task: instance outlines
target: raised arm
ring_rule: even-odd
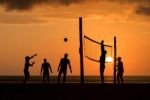
[[[34,54],[34,55],[29,58],[31,59],[33,58],[38,55],[36,54]]]

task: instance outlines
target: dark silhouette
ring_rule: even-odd
[[[117,70],[117,80],[119,84],[121,80],[121,84],[122,83],[124,82],[123,77],[124,70],[123,66],[123,62],[121,61],[121,57],[118,57]]]
[[[30,62],[30,60],[36,56],[38,55],[36,54],[32,56],[31,57],[27,56],[26,55],[25,60],[24,73],[24,78],[23,83],[27,83],[25,82],[30,78],[29,67],[34,65],[35,63],[34,61],[31,65]]]
[[[67,69],[67,65],[69,65],[70,70],[71,74],[72,72],[70,61],[68,58],[68,54],[67,53],[63,56],[65,57],[61,59],[60,62],[59,66],[58,67],[58,73],[59,71],[58,79],[58,83],[60,83],[60,79],[62,72],[63,74],[63,83],[67,82],[66,81]]]
[[[52,74],[53,73],[52,70],[51,66],[47,61],[47,59],[44,59],[44,62],[41,67],[41,75],[43,71],[43,82],[46,83],[46,77],[49,84],[49,68]]]
[[[101,54],[103,54],[104,49],[105,51],[104,44],[104,40],[102,40],[100,44],[101,46]]]
[[[101,44],[101,50],[100,63],[100,72],[101,82],[104,83],[104,74],[105,64],[106,54],[107,52],[104,48],[104,41],[102,39]]]
[[[84,56],[83,49],[84,51],[83,44],[83,24],[82,17],[80,17],[79,20],[79,40],[80,44],[79,47],[80,61],[80,76],[81,84],[84,84]]]

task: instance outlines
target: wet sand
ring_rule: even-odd
[[[82,85],[78,83],[66,84],[65,85],[61,84],[38,84],[28,84],[22,85],[24,84],[20,84],[14,83],[16,84],[10,84],[6,83],[4,84],[0,84],[0,100],[150,100],[150,84],[125,84],[121,85],[107,84],[102,85],[100,84],[87,84]]]

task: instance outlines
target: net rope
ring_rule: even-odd
[[[89,37],[85,35],[84,36],[84,54],[86,58],[92,61],[96,62],[100,62],[99,59],[101,54],[99,53],[101,52],[100,49],[101,51],[100,47],[101,43],[96,41],[93,39],[92,39]],[[105,45],[107,44],[104,45],[105,47],[106,52],[107,50],[106,59],[108,56],[112,58],[112,50],[113,46],[109,45]],[[88,55],[89,52],[92,53],[94,52],[95,53],[91,55],[94,55],[96,54],[96,58]],[[87,46],[88,48],[89,46],[94,47],[89,49],[91,50],[93,50],[88,52],[87,50],[88,50]],[[94,50],[97,48],[99,50]]]

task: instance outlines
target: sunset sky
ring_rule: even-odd
[[[71,61],[73,71],[73,75],[80,75],[79,54],[79,17],[82,16],[83,18],[83,33],[95,40],[100,42],[102,39],[107,43],[112,44],[114,36],[118,37],[117,38],[117,55],[122,57],[124,63],[125,75],[150,75],[150,0],[0,0],[0,65],[0,75],[23,75],[24,59],[27,55],[31,56],[35,53],[38,53],[38,56],[33,59],[36,63],[30,70],[31,75],[40,75],[40,68],[44,58],[47,58],[51,65],[54,73],[51,75],[58,75],[57,70],[59,62],[61,58],[67,52]],[[85,71],[85,75],[99,75],[99,63],[94,62],[84,58]],[[105,75],[113,75],[113,63],[108,63],[110,64],[106,64]],[[68,38],[68,42],[65,44],[63,40],[65,36]],[[93,47],[90,52],[98,52]],[[68,74],[71,75],[69,71],[68,69]]]

